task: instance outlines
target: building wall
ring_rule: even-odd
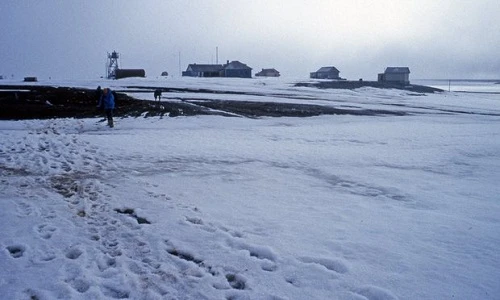
[[[218,72],[205,72],[187,71],[183,71],[182,74],[182,76],[195,77],[220,77],[220,73]]]
[[[200,77],[220,77],[220,72],[203,72]]]
[[[255,75],[255,76],[266,77],[278,77],[280,76],[279,72],[269,71],[262,71],[256,74]]]
[[[229,77],[246,78],[250,78],[252,77],[251,73],[251,69],[227,69],[225,70],[224,71],[224,77]]]
[[[115,72],[115,78],[118,79],[132,77],[145,77],[145,70],[141,69],[116,69]]]
[[[385,81],[392,82],[397,82],[408,83],[409,81],[409,74],[399,73],[393,74],[395,73],[386,73],[384,77]]]
[[[339,74],[339,72],[313,72],[311,73],[310,74],[310,78],[325,79],[340,79]]]

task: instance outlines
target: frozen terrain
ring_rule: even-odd
[[[261,94],[251,101],[281,101],[406,112],[405,116],[369,116],[337,115],[306,118],[233,118],[217,116],[118,119],[111,130],[99,119],[61,119],[0,122],[0,294],[2,299],[365,299],[500,299],[500,284],[500,94],[446,93],[416,96],[403,91],[367,88],[353,91],[295,88],[283,80],[204,80],[192,78],[162,81],[62,82],[53,85],[93,87],[110,83],[123,90],[129,85],[174,86],[242,91]],[[191,94],[167,94],[163,96],[188,100]],[[249,100],[245,95],[231,95],[232,100]],[[153,94],[130,94],[147,100]]]

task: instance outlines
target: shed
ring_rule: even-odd
[[[32,76],[30,77],[24,77],[24,82],[36,82],[38,81],[37,77]]]
[[[332,66],[328,66],[326,67],[322,67],[315,72],[311,72],[310,74],[310,78],[321,79],[341,79],[339,75],[339,71],[336,67]]]
[[[118,79],[132,77],[145,77],[145,70],[143,69],[116,69],[115,72],[115,79]]]
[[[251,78],[252,76],[251,71],[252,73],[252,68],[251,68],[245,64],[238,61],[230,61],[232,62],[227,61],[227,62],[223,67],[222,72],[221,72],[223,77],[228,77],[247,78]]]
[[[189,64],[186,70],[182,72],[182,76],[197,77],[220,77],[223,66],[219,64],[198,64],[194,63],[196,64]]]
[[[280,75],[280,74],[276,69],[272,68],[268,69],[263,69],[259,72],[255,74],[255,76],[264,77],[279,77]]]
[[[393,83],[400,84],[404,84],[406,85],[410,83],[409,78],[409,76],[410,72],[409,67],[387,67],[384,73],[382,73],[378,74],[378,81],[381,82]]]

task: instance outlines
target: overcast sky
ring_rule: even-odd
[[[179,53],[181,70],[185,70],[189,63],[215,63],[217,46],[219,63],[229,60],[239,60],[253,68],[254,73],[263,68],[276,68],[284,76],[303,77],[323,66],[336,66],[343,78],[373,80],[388,66],[409,66],[411,71],[410,79],[435,78],[449,79],[466,78],[500,79],[500,4],[498,0],[376,0],[370,1],[346,0],[84,0],[0,0],[0,74],[8,78],[13,77],[37,76],[42,79],[50,77],[54,79],[95,78],[104,75],[107,53],[115,50],[120,53],[120,68],[145,68],[147,77],[157,77],[164,70],[175,76],[179,76]]]

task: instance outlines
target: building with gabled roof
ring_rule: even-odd
[[[238,61],[230,61],[232,62],[227,61],[227,63],[223,66],[222,73],[222,77],[228,77],[247,78],[251,78],[252,76],[251,71],[252,73],[252,68],[251,68],[245,64]]]
[[[199,77],[220,77],[221,75],[220,73],[223,67],[223,65],[217,64],[198,64],[194,63],[196,64],[189,64],[186,70],[182,72],[182,76]]]
[[[189,64],[186,70],[182,72],[182,76],[199,77],[232,77],[247,78],[251,78],[252,74],[251,73],[252,69],[245,64],[238,61],[233,61],[231,62],[227,61],[227,63],[223,65],[219,64]]]
[[[260,72],[256,73],[255,76],[262,77],[279,77],[280,75],[279,71],[278,71],[275,69],[274,68],[266,69],[263,68]]]
[[[379,73],[378,76],[378,81],[381,82],[393,83],[400,84],[404,84],[406,85],[410,83],[409,79],[410,69],[407,67],[387,67],[384,72],[385,73]]]
[[[322,67],[315,72],[311,72],[310,74],[310,78],[319,79],[341,79],[339,75],[340,72],[336,67],[332,66],[328,66],[326,67]]]

